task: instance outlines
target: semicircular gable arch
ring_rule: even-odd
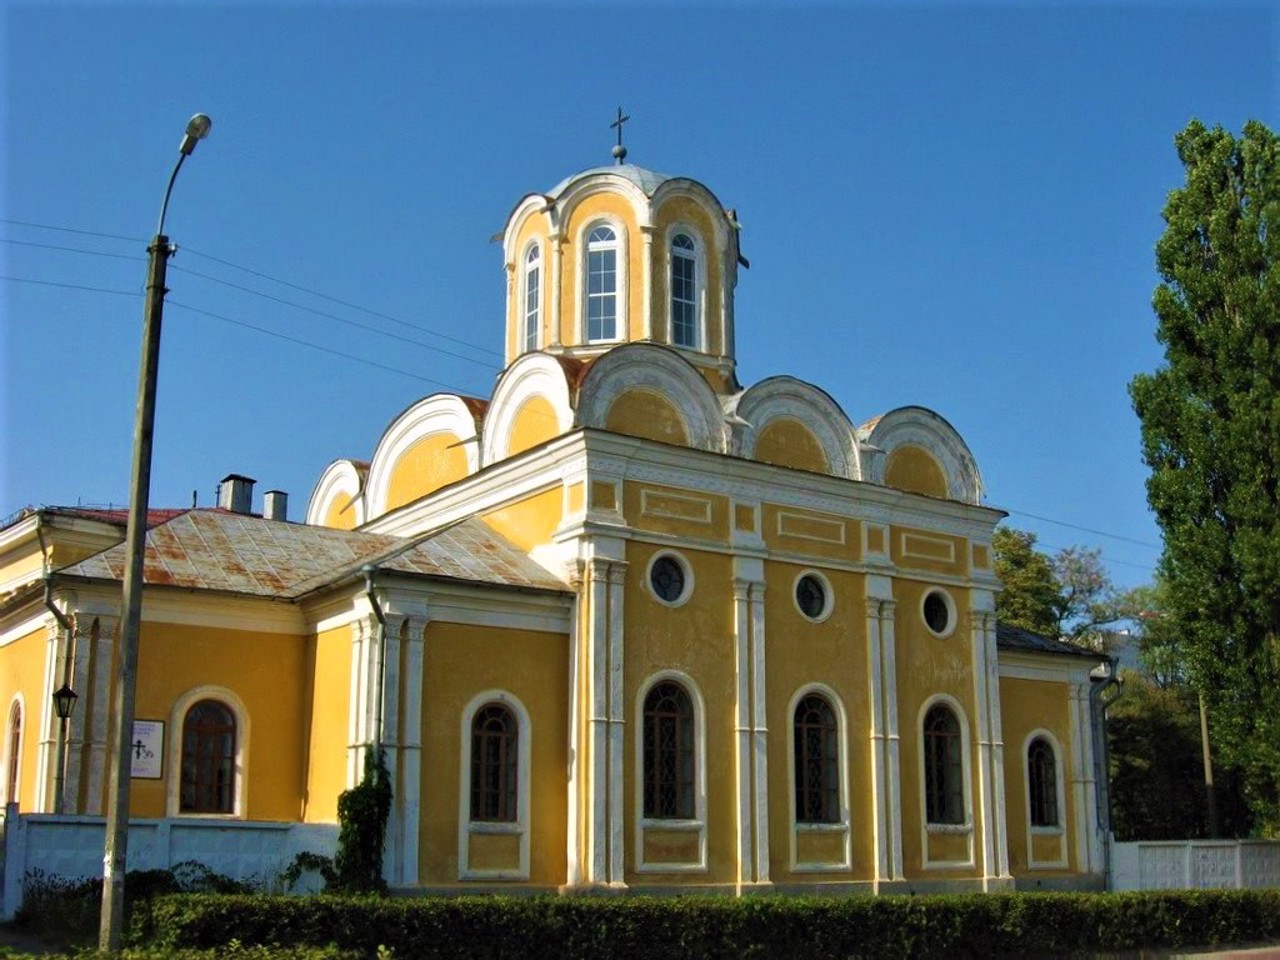
[[[576,426],[606,429],[611,409],[616,401],[626,393],[636,390],[654,392],[665,398],[682,417],[689,446],[713,452],[725,452],[725,424],[723,412],[710,385],[694,366],[675,351],[658,345],[635,343],[621,346],[602,356],[589,367],[580,392],[576,420]]]
[[[365,523],[365,505],[363,495],[369,464],[342,458],[330,463],[322,473],[314,488],[308,503],[305,522],[310,525],[333,527],[341,529],[353,529]]]
[[[541,194],[534,193],[526,196],[514,207],[507,220],[503,233],[503,244],[504,264],[515,264],[520,253],[517,243],[525,223],[531,218],[548,210],[549,198]]]
[[[738,398],[733,412],[750,426],[742,437],[739,455],[752,459],[756,458],[756,446],[761,433],[773,422],[785,419],[794,420],[807,427],[817,441],[826,458],[828,470],[832,475],[854,479],[862,479],[861,464],[853,425],[841,407],[824,391],[804,381],[788,376],[774,376],[755,384]]]
[[[479,470],[478,432],[475,410],[465,399],[457,395],[440,393],[426,397],[402,412],[388,427],[377,445],[366,484],[366,519],[373,519],[402,504],[388,504],[398,463],[418,443],[436,435],[452,435],[462,454],[464,467],[461,475],[469,475]]]
[[[684,198],[692,200],[704,209],[713,225],[715,233],[715,248],[720,251],[725,250],[729,237],[730,223],[722,205],[716,196],[707,188],[699,182],[686,178],[674,178],[664,182],[655,190],[651,202],[655,217],[660,216],[663,205],[674,198]]]
[[[588,198],[601,194],[612,194],[620,196],[628,202],[637,226],[652,226],[652,209],[648,197],[643,190],[628,178],[607,172],[593,172],[573,181],[561,192],[548,212],[554,233],[563,233],[572,220],[574,212],[579,205]]]
[[[947,494],[950,499],[973,504],[980,503],[984,487],[976,460],[958,431],[943,417],[931,410],[917,406],[896,408],[870,423],[870,429],[865,429],[863,439],[885,455],[878,459],[877,475],[866,477],[873,482],[884,484],[884,465],[896,449],[908,446],[920,447],[935,458],[946,476]]]
[[[569,382],[565,369],[556,357],[540,353],[527,353],[515,360],[500,376],[484,421],[481,463],[486,467],[533,445],[529,437],[516,437],[521,420],[536,417],[530,428],[535,428],[545,419],[545,434],[540,440],[550,439],[572,429],[574,421]],[[549,409],[537,410],[539,400],[543,401]]]

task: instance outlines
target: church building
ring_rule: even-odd
[[[151,511],[138,671],[132,816],[153,819],[335,824],[339,794],[360,781],[367,750],[383,749],[395,793],[383,868],[391,888],[442,891],[917,892],[1102,886],[1104,872],[1091,675],[1098,656],[996,623],[992,532],[1005,513],[985,504],[978,467],[962,436],[938,413],[914,405],[855,420],[822,388],[784,374],[744,387],[736,376],[734,288],[744,260],[737,217],[702,183],[623,163],[586,170],[514,204],[500,238],[506,273],[505,366],[488,398],[439,393],[412,401],[365,450],[345,451],[320,474],[301,523],[285,520],[284,496],[271,492],[254,514],[251,479],[228,476],[217,508]],[[101,815],[106,805],[111,677],[120,629],[124,512],[50,507],[25,512],[0,530],[0,795],[20,812]],[[64,738],[51,695],[66,683],[79,695]]]

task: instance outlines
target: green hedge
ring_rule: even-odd
[[[135,917],[137,934],[143,941],[170,947],[213,949],[235,940],[242,944],[334,945],[377,958],[380,945],[401,958],[452,960],[463,958],[518,958],[524,960],[636,960],[681,957],[709,960],[803,956],[808,960],[871,958],[940,958],[1078,955],[1094,952],[1221,945],[1280,940],[1280,890],[1093,894],[1018,894],[906,897],[717,897],[381,898],[188,895],[159,897]]]

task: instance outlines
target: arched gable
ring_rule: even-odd
[[[496,386],[484,422],[481,463],[487,466],[568,431],[573,425],[573,413],[568,379],[564,368],[557,358],[541,353],[530,353],[520,357],[503,372]]]
[[[724,417],[714,393],[703,376],[686,360],[673,350],[650,344],[628,344],[614,349],[597,360],[588,369],[580,392],[575,425],[609,430],[610,415],[615,405],[627,394],[638,390],[656,394],[682,419],[688,446],[721,453],[725,445]]]
[[[739,396],[732,412],[750,427],[742,433],[739,455],[753,459],[762,459],[757,452],[769,453],[771,462],[783,461],[783,465],[812,469],[816,464],[811,452],[796,451],[796,463],[787,459],[785,449],[788,436],[798,439],[802,436],[794,428],[804,428],[817,444],[826,462],[822,472],[853,479],[861,479],[861,466],[852,424],[838,404],[822,390],[796,378],[780,376],[761,381]],[[758,450],[762,437],[766,443],[765,451]]]
[[[951,424],[935,412],[922,407],[912,406],[895,409],[859,429],[859,438],[885,454],[884,460],[877,459],[875,468],[866,479],[883,484],[888,482],[895,451],[913,446],[930,455],[941,468],[946,480],[945,495],[951,499],[974,504],[980,503],[983,487],[976,461],[964,440]],[[901,475],[914,474],[910,460],[915,454],[905,450],[899,456]]]
[[[474,409],[461,397],[449,394],[435,394],[418,402],[399,415],[386,430],[379,442],[370,466],[366,488],[366,518],[371,519],[476,471],[479,467],[478,433]]]
[[[344,459],[334,461],[326,467],[312,492],[307,508],[305,522],[311,525],[325,526],[340,529],[354,529],[365,522],[365,506],[362,494],[369,465],[365,462]]]

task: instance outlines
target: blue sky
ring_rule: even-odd
[[[2,196],[3,428],[0,515],[27,505],[126,501],[147,243],[187,117],[210,113],[215,129],[181,171],[166,227],[180,251],[171,262],[160,375],[152,505],[211,504],[216,481],[235,471],[291,494],[290,516],[300,519],[319,472],[336,457],[369,458],[384,427],[415,399],[445,388],[488,396],[501,363],[504,281],[496,233],[519,197],[609,160],[614,109],[624,106],[631,162],[705,182],[741,219],[748,269],[737,286],[739,376],[745,385],[784,372],[827,388],[856,423],[905,403],[932,407],[956,425],[976,455],[992,503],[1048,546],[1098,545],[1118,583],[1146,582],[1158,555],[1159,532],[1146,508],[1138,431],[1125,384],[1161,362],[1150,304],[1163,198],[1182,179],[1171,137],[1193,117],[1237,131],[1248,117],[1277,127],[1278,8],[1267,3],[387,4],[10,3],[3,9]]]

